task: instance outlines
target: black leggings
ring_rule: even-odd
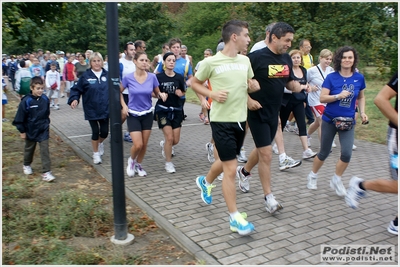
[[[104,139],[108,137],[109,127],[109,118],[105,119],[95,120],[89,120],[89,123],[91,127],[92,131],[92,140],[98,140],[99,138],[99,136]]]
[[[299,131],[299,136],[306,136],[307,132],[305,120],[305,113],[304,102],[297,100],[292,96],[286,106],[282,105],[280,111],[280,115],[282,131],[284,131],[284,128],[289,117],[291,112],[293,112]]]

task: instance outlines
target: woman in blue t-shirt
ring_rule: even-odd
[[[338,49],[335,53],[333,58],[334,68],[335,72],[328,74],[323,83],[320,98],[320,103],[327,103],[322,119],[321,132],[321,144],[320,151],[314,159],[312,170],[308,176],[307,188],[312,189],[317,189],[317,173],[330,153],[332,142],[336,133],[338,133],[341,149],[341,154],[336,166],[335,172],[330,182],[331,188],[335,190],[337,195],[342,196],[346,196],[346,190],[342,183],[341,178],[350,161],[352,153],[352,148],[354,141],[354,126],[347,130],[342,130],[338,129],[333,121],[334,118],[341,117],[353,118],[352,124],[355,124],[355,110],[356,100],[358,99],[359,109],[363,124],[368,122],[368,118],[365,112],[365,103],[364,90],[366,86],[364,76],[356,71],[356,67],[358,62],[358,56],[355,49],[349,46],[345,46]]]
[[[132,139],[133,144],[130,150],[130,156],[128,160],[127,173],[128,176],[133,177],[137,172],[139,176],[146,176],[147,174],[141,164],[144,158],[153,123],[153,117],[152,96],[166,101],[168,94],[164,93],[160,93],[159,87],[159,83],[155,74],[146,71],[149,64],[149,60],[145,52],[137,52],[133,59],[136,66],[136,71],[130,74],[125,75],[120,86],[121,92],[126,88],[128,88],[129,100],[128,105],[123,101],[121,101],[122,108],[122,112],[127,115],[127,120],[128,130]]]

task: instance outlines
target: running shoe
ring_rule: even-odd
[[[241,191],[245,193],[249,192],[250,188],[250,186],[249,179],[251,178],[251,174],[250,174],[246,176],[242,173],[243,166],[238,166],[236,170],[236,175],[238,179],[238,186]]]
[[[248,158],[246,156],[246,151],[242,148],[240,152],[240,153],[237,158],[238,162],[242,163],[246,163],[248,160]]]
[[[354,209],[358,208],[358,204],[360,199],[365,197],[366,196],[366,192],[359,187],[359,184],[364,180],[355,176],[354,176],[350,179],[349,183],[349,187],[345,198],[347,205]]]
[[[42,174],[42,180],[48,182],[50,182],[54,180],[56,178],[52,175],[51,171],[49,171],[47,172]]]
[[[279,169],[282,171],[287,169],[296,167],[301,165],[302,161],[300,160],[295,160],[292,158],[288,156],[286,156],[286,158],[282,161],[280,161],[279,165]]]
[[[388,232],[393,234],[398,235],[398,226],[396,226],[394,225],[394,221],[390,221],[388,228]]]
[[[166,162],[165,165],[165,169],[167,172],[168,173],[174,173],[176,172],[174,164],[171,162]]]
[[[162,149],[161,153],[162,153],[163,158],[165,158],[164,143],[166,142],[163,140],[160,141],[160,146]]]
[[[246,214],[245,217],[243,213],[240,214],[240,213],[236,215],[234,219],[233,220],[230,216],[230,228],[232,232],[236,232],[240,235],[247,235],[254,231],[255,229],[253,224],[245,220],[247,219],[243,218],[248,216]]]
[[[94,152],[93,155],[93,163],[96,164],[101,164],[102,162],[101,156],[99,152]]]
[[[135,171],[140,177],[147,176],[147,172],[143,169],[140,163],[136,163],[135,166]]]
[[[316,173],[314,176],[312,172],[310,172],[307,178],[308,183],[307,184],[307,188],[309,189],[316,190],[317,188],[317,177]]]
[[[314,158],[317,154],[317,153],[313,151],[309,148],[303,152],[303,159],[307,159]]]
[[[135,174],[135,162],[130,156],[128,159],[127,169],[126,170],[127,174],[129,177],[133,177]]]
[[[273,147],[272,145],[272,150],[274,154],[279,155],[279,151],[276,143],[274,143]]]
[[[31,175],[33,172],[31,167],[29,166],[25,166],[25,164],[23,167],[23,171],[25,175]]]
[[[340,178],[333,176],[330,182],[330,187],[335,190],[337,195],[340,196],[346,196],[347,193],[345,188]]]
[[[271,214],[282,209],[283,209],[283,207],[280,203],[275,200],[275,198],[272,193],[266,197],[265,202],[266,210]]]
[[[212,195],[211,193],[212,189],[216,187],[217,186],[213,185],[206,186],[205,181],[205,176],[200,176],[196,178],[196,182],[197,186],[201,189],[201,197],[204,203],[209,204],[211,204],[212,200]]]
[[[209,162],[212,163],[215,161],[214,154],[214,145],[212,143],[208,142],[207,144],[206,142],[207,157]]]

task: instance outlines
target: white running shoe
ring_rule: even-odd
[[[335,190],[337,195],[340,196],[346,196],[347,192],[340,178],[335,178],[335,176],[333,176],[330,182],[330,187]]]
[[[57,105],[54,105],[53,109],[58,110],[60,109],[59,104],[55,104]]]
[[[273,146],[272,145],[272,150],[274,154],[279,155],[279,151],[277,147],[277,145],[275,142]]]
[[[282,161],[280,161],[279,165],[279,169],[282,171],[286,169],[293,168],[301,165],[302,161],[300,160],[295,160],[292,158],[288,156],[286,156],[286,158]]]
[[[49,171],[47,172],[42,174],[42,180],[48,182],[50,182],[54,180],[56,178],[52,175],[51,171]]]
[[[128,176],[130,177],[134,177],[135,173],[135,164],[136,164],[134,160],[133,161],[131,157],[129,157],[128,160],[127,168],[126,171]]]
[[[162,149],[162,155],[164,159],[165,157],[164,145],[165,141],[163,140],[162,140],[160,141],[160,145]]]
[[[93,160],[94,164],[101,164],[102,162],[101,156],[99,152],[94,152],[93,155]]]
[[[250,174],[246,176],[242,173],[243,166],[238,166],[236,170],[236,176],[238,179],[238,186],[241,191],[245,193],[249,192],[250,188],[250,186],[249,179],[251,178],[251,174]]]
[[[23,171],[25,175],[31,175],[33,172],[31,167],[29,166],[25,166],[25,164],[23,167]]]
[[[138,173],[138,174],[140,177],[147,176],[147,172],[143,169],[140,163],[136,163],[135,166],[135,172]]]
[[[223,180],[224,173],[222,172],[221,174],[217,176],[217,179],[221,181]]]
[[[310,172],[307,178],[308,183],[307,184],[307,188],[312,190],[316,190],[317,188],[317,177],[318,177],[317,175],[313,175],[312,172]]]
[[[390,221],[388,228],[387,228],[389,233],[391,233],[395,235],[398,235],[398,226],[396,226],[394,225],[394,221],[392,221],[394,220]]]
[[[314,158],[317,154],[317,153],[313,151],[309,148],[303,152],[303,159],[307,159]]]
[[[100,156],[103,156],[104,154],[104,144],[103,143],[99,143],[98,146],[98,151],[100,154]]]
[[[238,162],[245,163],[248,161],[248,157],[247,159],[245,152],[246,154],[246,152],[242,146],[240,153],[237,158]]]
[[[332,144],[332,148],[336,148],[337,146],[335,142],[335,140],[333,140]]]
[[[214,155],[213,153],[214,149],[214,145],[212,143],[208,142],[207,144],[206,142],[207,157],[209,162],[212,163],[215,161]]]
[[[166,162],[165,165],[165,169],[167,172],[168,173],[175,173],[176,171],[173,163],[171,162]]]
[[[356,147],[353,143],[352,150],[356,150],[357,149],[357,145]]]
[[[354,176],[350,179],[349,183],[349,187],[345,198],[346,204],[355,210],[358,206],[359,200],[364,197],[366,196],[366,192],[359,187],[359,184],[364,180],[355,176]]]
[[[265,202],[266,210],[270,213],[272,214],[277,211],[283,209],[283,207],[280,203],[275,200],[275,198],[271,192],[266,198]]]

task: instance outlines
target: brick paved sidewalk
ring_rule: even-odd
[[[329,186],[329,180],[333,174],[335,164],[339,156],[340,145],[334,149],[319,173],[318,190],[311,191],[306,188],[307,177],[312,165],[312,160],[306,160],[298,167],[281,173],[278,168],[278,156],[274,155],[272,165],[272,189],[276,198],[285,208],[274,216],[266,212],[263,202],[263,197],[257,167],[252,172],[251,191],[245,195],[237,188],[237,200],[239,211],[245,211],[257,230],[253,235],[242,237],[229,230],[229,217],[221,191],[221,181],[215,180],[216,187],[213,191],[213,202],[210,206],[203,203],[195,181],[196,176],[206,174],[210,167],[205,147],[211,136],[210,126],[204,125],[197,119],[201,107],[186,102],[185,111],[188,117],[182,129],[180,142],[175,149],[176,155],[173,159],[177,173],[171,174],[166,173],[159,143],[163,138],[162,132],[154,125],[143,166],[149,176],[128,178],[125,174],[126,195],[145,211],[179,243],[204,263],[215,265],[228,265],[232,264],[249,265],[295,265],[328,264],[320,261],[321,244],[340,245],[395,245],[397,252],[398,238],[387,232],[388,223],[396,215],[398,207],[398,196],[368,192],[368,198],[362,200],[358,210],[353,210],[346,205],[343,198],[338,197]],[[90,138],[91,134],[89,123],[84,120],[81,104],[75,111],[65,104],[66,98],[61,98],[60,103],[60,110],[51,110],[51,126],[84,159],[93,164]],[[353,152],[352,160],[343,178],[346,187],[351,176],[356,175],[365,179],[389,178],[386,147],[382,145],[356,140],[357,150]],[[300,159],[302,155],[300,139],[295,134],[284,132],[286,153],[296,159]],[[95,166],[96,170],[111,182],[110,149],[110,138],[105,141],[105,153],[102,164]],[[248,154],[255,147],[250,132],[246,138],[244,145]],[[130,143],[124,142],[124,167],[129,154]],[[316,134],[311,141],[313,150],[318,151]],[[384,264],[398,264],[396,251],[396,262]]]

